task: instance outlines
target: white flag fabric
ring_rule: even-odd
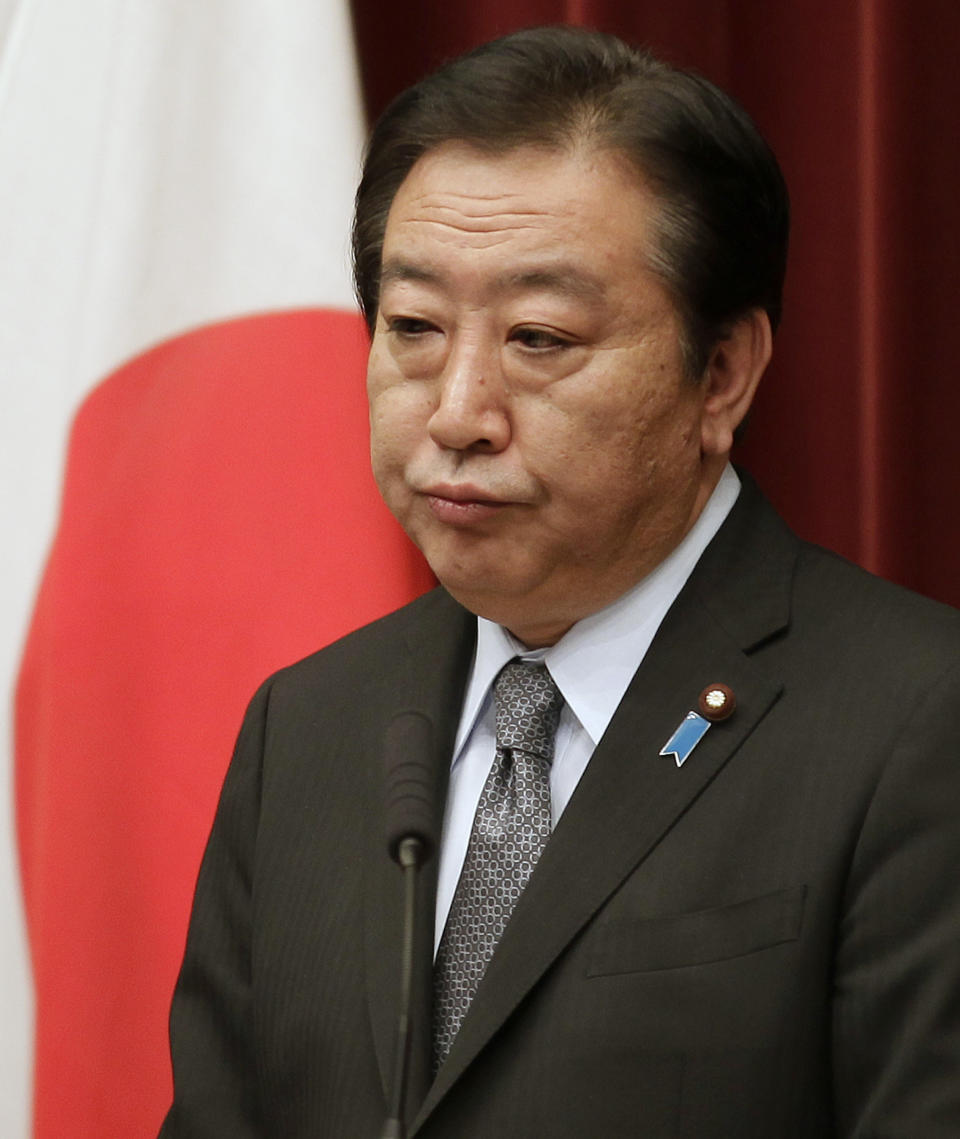
[[[362,372],[364,341],[348,284],[347,237],[363,124],[348,17],[343,0],[22,0],[0,6],[0,371],[4,391],[0,435],[4,589],[0,593],[0,682],[11,692],[26,643],[17,696],[17,823],[36,992],[35,1139],[128,1139],[155,1134],[170,1091],[164,1025],[196,865],[243,702],[265,672],[409,598],[430,580],[379,504],[366,470]],[[0,850],[0,1012],[0,1133],[13,1139],[30,1134],[31,1003],[8,801]],[[75,418],[59,526],[28,635],[28,619],[55,528],[68,429]]]

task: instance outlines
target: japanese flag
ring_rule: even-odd
[[[341,0],[22,0],[0,6],[0,358],[4,576],[0,629],[5,687],[15,689],[15,807],[36,1013],[33,1133],[38,1139],[129,1139],[155,1135],[171,1094],[165,1025],[199,859],[244,703],[265,674],[423,591],[430,577],[379,501],[369,473],[363,379],[366,340],[348,286],[347,236],[363,128],[348,17]],[[31,1003],[11,838],[4,834],[0,887],[4,1024],[0,1039],[0,1134],[27,1136]]]

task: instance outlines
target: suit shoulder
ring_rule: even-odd
[[[870,573],[833,552],[808,543],[800,543],[793,588],[794,620],[799,624],[815,621],[829,627],[839,651],[845,645],[861,653],[882,652],[891,657],[890,663],[900,667],[919,667],[923,662],[939,670],[960,662],[960,611]]]
[[[960,610],[878,576],[859,566],[835,552],[800,540],[796,582],[799,589],[815,595],[818,591],[824,594],[821,599],[839,610],[841,603],[852,604],[860,617],[864,608],[877,608],[890,619],[932,625],[956,632],[960,629]],[[826,595],[827,590],[837,591]]]
[[[369,685],[373,675],[384,672],[393,674],[419,642],[426,644],[437,638],[458,636],[473,618],[441,588],[436,588],[398,609],[344,636],[304,658],[281,669],[268,678],[265,685],[276,691],[327,687],[334,677],[338,686],[346,687],[355,679],[362,677],[365,685]]]

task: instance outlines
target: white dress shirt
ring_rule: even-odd
[[[650,574],[613,603],[575,624],[556,644],[544,649],[528,650],[503,627],[478,616],[477,645],[465,696],[453,755],[441,842],[435,925],[435,951],[439,942],[464,860],[476,808],[495,755],[495,725],[492,685],[501,668],[514,657],[545,663],[564,699],[550,774],[552,825],[557,823],[661,623],[705,549],[732,508],[741,488],[733,468],[728,465],[698,519],[680,544]]]

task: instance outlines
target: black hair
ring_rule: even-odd
[[[395,98],[371,131],[356,201],[353,240],[355,286],[368,327],[373,330],[378,305],[382,247],[388,214],[396,192],[420,156],[446,142],[461,141],[494,155],[527,145],[567,152],[585,144],[624,156],[659,203],[648,261],[671,291],[683,321],[686,370],[699,377],[714,346],[741,316],[758,307],[766,311],[775,330],[780,320],[789,228],[789,204],[785,183],[775,157],[749,116],[735,100],[699,75],[668,64],[607,34],[571,27],[545,27],[517,32],[486,44],[449,63]]]

